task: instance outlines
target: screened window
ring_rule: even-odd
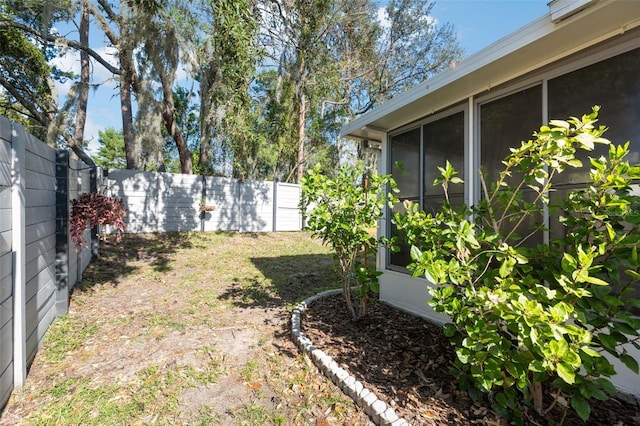
[[[420,203],[427,212],[438,210],[444,200],[444,195],[442,187],[433,185],[434,180],[440,176],[437,167],[444,166],[447,160],[451,163],[459,173],[458,176],[464,179],[464,166],[465,120],[464,111],[459,112],[440,118],[408,131],[390,137],[390,149],[392,173],[400,191],[399,195],[400,201],[409,200]],[[411,262],[409,246],[402,244],[400,252],[390,254],[390,265],[404,268]],[[454,185],[450,191],[450,200],[453,204],[462,205],[464,198],[464,185]],[[403,211],[404,207],[401,203],[395,206],[393,213]],[[392,224],[391,229],[392,235],[397,235],[397,231]]]
[[[478,104],[477,115],[473,120],[478,127],[466,130],[466,110],[433,117],[410,129],[389,137],[390,170],[400,189],[399,199],[421,202],[422,208],[429,213],[441,207],[444,197],[441,186],[434,187],[433,182],[439,175],[437,168],[449,160],[467,183],[469,176],[465,177],[465,142],[473,131],[474,146],[479,152],[476,158],[466,160],[481,167],[485,175],[487,186],[496,181],[504,167],[502,162],[512,148],[520,145],[521,141],[531,139],[533,134],[546,119],[564,119],[589,113],[594,105],[600,105],[599,123],[610,128],[604,135],[617,145],[630,140],[631,154],[628,159],[633,165],[640,162],[640,47],[625,53],[547,80],[545,90],[540,83]],[[570,191],[583,187],[588,180],[588,170],[566,170],[555,179],[556,191],[551,195],[552,203],[567,196]],[[542,217],[535,217],[515,228],[506,225],[507,231],[515,230],[515,238],[527,238],[526,245],[536,245],[543,242]],[[404,267],[411,261],[408,247],[403,247],[402,252],[388,256],[390,266]],[[564,228],[558,221],[558,213],[551,212],[549,220],[549,238],[563,237]],[[450,188],[450,200],[455,205],[461,205],[465,201],[463,185]],[[583,163],[588,165],[588,156],[599,156],[607,152],[607,147],[600,147],[598,151],[581,154]],[[479,198],[478,188],[467,188],[472,199]],[[509,179],[510,184],[518,184],[523,177],[513,174]],[[527,201],[534,201],[535,193],[530,190],[524,194]],[[541,71],[539,80],[544,80],[547,71]],[[400,203],[395,209],[400,212],[404,207]],[[391,235],[397,231],[391,226]]]
[[[486,180],[486,184],[488,188],[499,179],[499,173],[506,167],[502,163],[506,156],[510,154],[510,148],[519,146],[523,140],[530,140],[534,131],[538,130],[542,122],[542,85],[537,85],[481,105],[480,112],[481,167]],[[508,224],[503,228],[505,235],[514,230],[513,239],[521,239],[527,237],[527,245],[535,246],[543,241],[542,231],[538,230],[542,224],[544,218],[540,217],[530,218],[518,226],[517,223]],[[523,177],[515,173],[508,180],[509,185],[517,185]],[[527,202],[534,202],[535,193],[525,190],[524,196]]]
[[[598,121],[610,129],[604,135],[614,143],[620,145],[630,140],[632,155],[629,161],[635,164],[640,163],[640,48],[631,51],[552,79],[548,83],[549,119],[565,119],[571,116],[580,117],[584,114],[589,113],[594,105],[600,105]],[[566,183],[584,183],[588,178],[588,170],[583,172],[568,170],[562,177]],[[607,147],[600,146],[591,156],[599,156],[607,153]],[[588,159],[586,153],[582,159]]]
[[[593,105],[600,105],[598,123],[609,128],[604,136],[617,146],[629,141],[631,153],[627,158],[632,165],[640,163],[640,48],[625,53],[552,79],[548,81],[549,95],[549,118],[565,118],[571,116],[580,116],[591,111]],[[588,167],[584,170],[567,170],[558,176],[557,182],[561,184],[551,198],[552,203],[556,204],[561,200],[566,198],[571,191],[584,188],[589,179]],[[550,238],[564,238],[566,230],[559,222],[559,213],[553,213],[550,222]],[[588,153],[580,150],[578,157],[588,166],[588,157],[597,157],[608,154],[607,146],[596,146],[595,151]],[[636,288],[632,297],[640,297],[640,285],[636,282]]]
[[[481,165],[486,177],[488,186],[492,183],[497,181],[499,173],[504,169],[502,162],[509,153],[511,147],[520,146],[521,141],[531,139],[534,131],[538,130],[542,123],[542,85],[532,87],[481,105],[480,112]]]
[[[420,190],[420,167],[421,129],[418,127],[391,137],[390,144],[391,173],[398,186],[400,192],[396,195],[401,201],[410,200],[415,202],[419,202]],[[402,267],[406,267],[411,261],[410,254],[410,247],[400,244],[400,252],[390,254],[390,264]],[[403,212],[404,208],[402,202],[394,207],[392,214],[399,212]],[[391,231],[392,235],[397,235],[397,229],[391,224]]]
[[[594,105],[601,106],[597,122],[609,128],[604,136],[616,144],[622,144],[629,140],[631,153],[628,159],[631,164],[640,164],[640,77],[640,48],[625,53],[549,80],[548,85],[549,118],[554,119],[564,119],[571,116],[581,117],[584,113],[589,113]],[[556,180],[560,185],[551,202],[557,202],[559,198],[566,198],[569,192],[578,188],[583,188],[589,177],[588,167],[584,170],[565,170]],[[607,146],[597,146],[593,152],[579,151],[578,157],[588,166],[588,157],[597,157],[608,154]],[[550,225],[552,238],[562,237],[565,229],[557,220],[557,215],[553,215]]]
[[[424,125],[423,129],[424,145],[424,188],[423,209],[428,212],[438,211],[444,201],[444,195],[442,187],[433,185],[434,180],[441,177],[437,167],[444,167],[448,160],[458,173],[458,177],[464,179],[464,156],[465,130],[464,111],[460,112]],[[449,188],[450,202],[454,205],[461,206],[464,201],[464,185],[454,185]]]

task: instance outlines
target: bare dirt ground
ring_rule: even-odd
[[[371,425],[370,420],[351,400],[319,373],[306,356],[302,356],[290,339],[289,319],[292,306],[310,295],[335,285],[331,256],[325,248],[302,233],[261,235],[208,233],[201,234],[129,235],[118,245],[102,247],[102,255],[85,270],[83,284],[73,292],[69,314],[54,324],[30,369],[25,387],[15,391],[0,418],[1,425],[132,424],[245,425],[278,424]],[[288,284],[288,277],[301,272],[315,279]],[[99,398],[90,399],[98,390],[104,395]]]
[[[69,314],[55,322],[30,369],[26,385],[15,392],[0,418],[0,425],[132,424],[193,425],[372,425],[368,417],[301,354],[290,340],[290,314],[293,307],[305,298],[337,284],[331,254],[305,234],[184,234],[128,235],[120,245],[104,246],[101,257],[90,265],[80,286],[73,292]],[[500,424],[487,401],[472,402],[465,393],[455,390],[453,377],[448,374],[454,354],[437,326],[377,302],[373,304],[369,318],[353,323],[340,296],[327,298],[312,304],[301,320],[304,334],[414,425],[443,425]],[[589,424],[638,425],[639,408],[615,398],[608,402],[595,404]],[[564,424],[582,424],[577,418],[569,416]],[[526,424],[546,424],[533,417],[526,419]]]

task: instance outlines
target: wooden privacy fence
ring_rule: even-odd
[[[106,178],[107,194],[123,199],[128,212],[126,220],[128,233],[184,231],[231,231],[248,232],[297,231],[302,228],[302,214],[299,208],[301,185],[266,181],[242,180],[228,178],[192,175],[161,173],[110,169]]]
[[[53,149],[25,131],[23,127],[0,116],[0,407],[5,405],[14,387],[22,385],[26,378],[27,367],[34,357],[47,329],[56,316],[68,311],[69,293],[97,250],[97,239],[89,230],[84,235],[86,241],[92,240],[92,249],[77,253],[69,234],[68,223],[71,201],[81,193],[94,191],[98,188],[97,173],[80,161],[71,159],[67,151]]]

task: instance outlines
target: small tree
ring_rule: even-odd
[[[631,166],[624,159],[628,152],[628,144],[609,147],[608,157],[591,158],[590,181],[584,189],[573,191],[566,199],[554,204],[550,200],[555,179],[566,169],[584,167],[576,155],[577,150],[593,150],[595,144],[611,144],[601,137],[606,128],[594,126],[599,108],[594,106],[592,114],[566,121],[552,121],[507,157],[497,182],[489,186],[482,178],[483,200],[472,208],[454,209],[448,202],[434,215],[421,212],[417,206],[408,202],[406,215],[398,214],[393,219],[412,245],[413,272],[430,280],[431,307],[450,316],[452,322],[444,326],[444,332],[456,349],[456,362],[461,386],[477,398],[481,392],[493,393],[495,411],[522,423],[524,407],[534,407],[539,414],[547,416],[562,396],[584,421],[590,416],[589,399],[607,399],[607,392],[616,392],[608,378],[616,373],[614,367],[604,353],[616,358],[638,374],[638,362],[628,354],[624,345],[639,347],[640,319],[631,312],[640,307],[640,301],[632,297],[633,287],[640,278],[640,262],[636,251],[640,242],[640,198],[632,193],[631,182],[640,177],[640,166]],[[527,220],[537,222],[546,207],[558,213],[566,232],[565,237],[535,246],[529,239],[541,226],[521,233]],[[446,195],[450,184],[461,182],[448,162],[435,184],[442,185]],[[553,395],[546,408],[543,395]],[[523,178],[513,184],[515,174]]]
[[[387,185],[395,191],[395,183],[389,175],[370,175],[361,162],[355,167],[344,165],[339,170],[334,180],[323,174],[319,166],[309,170],[302,180],[302,204],[307,210],[307,229],[312,231],[313,237],[318,238],[333,248],[338,264],[345,300],[354,320],[368,314],[368,291],[378,292],[378,277],[380,273],[376,271],[375,265],[368,265],[367,256],[375,250],[380,242],[372,233],[382,215],[385,204],[394,200],[393,194],[384,195]],[[352,302],[351,288],[355,281],[360,285],[357,295],[362,303],[359,316]]]

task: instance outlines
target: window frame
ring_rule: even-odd
[[[392,172],[391,155],[391,141],[393,137],[420,126],[420,208],[423,209],[424,186],[424,125],[464,110],[465,141],[464,154],[465,169],[464,198],[468,205],[476,204],[481,198],[480,180],[474,177],[472,173],[477,173],[481,160],[481,144],[480,133],[481,129],[480,110],[482,105],[537,85],[541,85],[542,96],[541,103],[541,125],[549,122],[549,104],[548,81],[553,79],[632,51],[640,48],[638,42],[640,35],[640,27],[569,55],[556,61],[541,65],[528,73],[493,87],[481,89],[467,97],[421,119],[387,132],[386,140],[389,145],[387,152],[386,173]],[[391,264],[387,249],[384,264],[385,270],[408,272],[407,268]],[[549,228],[550,220],[548,209],[545,208],[543,220],[546,227]],[[385,235],[391,235],[391,225],[388,219],[385,229]],[[549,243],[549,231],[544,231],[543,242]],[[391,218],[391,210],[387,207],[387,217]]]

